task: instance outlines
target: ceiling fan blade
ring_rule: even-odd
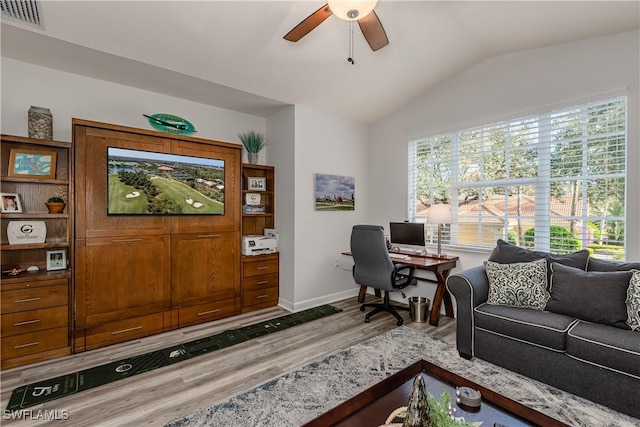
[[[364,36],[373,51],[377,51],[385,46],[389,43],[386,33],[375,11],[372,11],[363,18],[357,21]]]
[[[309,33],[332,14],[328,4],[326,4],[310,15],[296,26],[288,33],[283,38],[289,41],[296,42]]]

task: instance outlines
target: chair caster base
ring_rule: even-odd
[[[365,318],[365,323],[370,323],[371,320],[369,318]]]
[[[397,326],[401,326],[403,325],[403,321],[402,320],[398,320],[397,322]]]

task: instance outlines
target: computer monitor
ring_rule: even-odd
[[[390,243],[398,245],[425,246],[425,229],[423,223],[399,222],[390,222]]]

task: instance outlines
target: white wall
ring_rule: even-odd
[[[174,114],[189,120],[197,130],[192,136],[240,144],[237,134],[251,129],[264,133],[266,128],[266,119],[180,99],[131,87],[81,76],[13,60],[3,57],[1,63],[1,125],[2,133],[22,136],[27,136],[27,111],[31,105],[49,108],[52,112],[54,127],[53,131],[54,139],[71,142],[71,118],[77,118],[147,129],[153,129],[142,114],[167,113]],[[264,149],[259,162],[263,164],[267,149]]]
[[[293,280],[295,284],[293,298],[286,301],[281,298],[281,305],[294,310],[298,310],[356,295],[358,290],[352,278],[350,261],[341,256],[341,252],[349,249],[349,240],[352,226],[365,221],[368,216],[368,203],[370,185],[368,181],[368,160],[367,156],[369,132],[367,126],[358,124],[302,106],[295,106],[295,168],[290,175],[281,178],[293,182],[294,223],[283,224],[282,217],[278,219],[278,228],[294,235],[293,250],[294,263]],[[330,174],[355,177],[355,211],[314,211],[315,194],[314,173]],[[292,249],[282,247],[286,254]],[[341,266],[334,265],[337,258]],[[288,277],[289,272],[282,272]]]
[[[543,48],[496,57],[480,63],[436,88],[373,126],[370,151],[369,178],[370,187],[376,189],[369,199],[369,221],[385,225],[392,219],[404,219],[407,214],[407,140],[412,137],[436,135],[445,132],[523,115],[552,106],[576,103],[595,97],[622,90],[628,91],[628,145],[627,250],[627,260],[640,260],[640,185],[640,123],[640,33],[636,31],[611,36]],[[487,258],[487,252],[459,252],[449,249],[447,253],[458,255],[460,259],[457,270],[479,265]],[[419,288],[410,293],[432,298],[435,285],[420,284]]]

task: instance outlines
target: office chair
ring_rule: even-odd
[[[416,284],[416,279],[413,278],[414,267],[400,264],[394,265],[390,258],[384,237],[383,227],[372,225],[357,225],[353,227],[350,241],[351,251],[354,260],[353,277],[357,284],[382,290],[384,291],[384,299],[382,304],[362,304],[359,310],[364,311],[366,307],[375,307],[372,311],[366,314],[365,322],[370,322],[371,316],[383,311],[390,312],[397,320],[397,326],[403,325],[403,320],[396,310],[409,310],[408,307],[390,305],[389,293],[393,291],[400,291],[407,286]],[[406,294],[402,294],[406,299]]]

